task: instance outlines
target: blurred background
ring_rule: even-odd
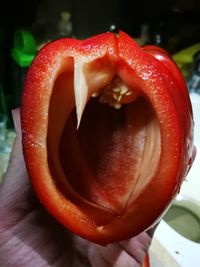
[[[170,0],[162,1],[156,0],[152,1],[144,0],[137,1],[123,0],[60,0],[33,0],[28,1],[21,0],[12,2],[6,1],[1,5],[0,12],[0,84],[6,103],[3,108],[11,109],[20,105],[20,95],[24,77],[28,67],[37,51],[44,43],[65,36],[71,36],[82,39],[101,32],[110,31],[116,32],[120,29],[126,32],[143,44],[151,43],[159,45],[163,47],[173,54],[200,41],[200,2],[197,0]],[[8,119],[8,125],[11,126],[11,121]]]

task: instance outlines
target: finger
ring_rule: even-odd
[[[143,232],[135,237],[128,240],[119,242],[120,246],[130,255],[137,260],[140,264],[142,263],[147,252],[150,246],[151,242],[151,237],[145,232]]]
[[[13,110],[12,111],[12,115],[14,126],[16,133],[17,137],[19,140],[20,142],[21,140],[21,126],[20,113],[20,109],[18,108]]]
[[[90,247],[89,252],[89,256],[91,259],[93,265],[92,266],[98,267],[102,266],[115,267],[119,267],[123,266],[130,267],[140,267],[141,263],[139,262],[126,251],[117,243],[113,244],[110,244],[104,247],[103,246],[95,245]]]

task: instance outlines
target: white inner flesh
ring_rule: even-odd
[[[92,62],[88,62],[83,58],[75,59],[74,74],[74,84],[75,100],[77,119],[77,128],[79,127],[82,115],[85,107],[88,100],[94,92],[98,91],[101,88],[108,84],[111,80],[114,74],[114,69],[103,59],[96,60]]]

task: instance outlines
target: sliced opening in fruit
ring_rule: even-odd
[[[52,94],[49,112],[48,147],[49,161],[50,170],[54,175],[59,190],[70,200],[74,202],[72,195],[79,195],[79,200],[116,214],[121,215],[132,207],[132,203],[143,191],[154,176],[158,167],[160,156],[160,148],[161,144],[159,124],[156,115],[147,99],[144,96],[138,97],[130,103],[123,104],[120,109],[116,109],[106,104],[100,102],[98,98],[90,97],[81,116],[79,128],[77,130],[77,118],[74,93],[73,72],[69,71],[60,74],[55,82]]]
[[[124,105],[118,110],[100,103],[95,99],[90,99],[84,111],[79,129],[76,131],[76,114],[74,110],[67,119],[59,146],[60,152],[60,161],[66,177],[73,188],[80,196],[89,201],[98,205],[112,210],[120,214],[126,209],[127,205],[131,203],[148,183],[154,174],[159,160],[157,152],[155,154],[155,149],[159,151],[158,140],[159,142],[159,130],[153,113],[148,103],[143,97],[132,103]]]

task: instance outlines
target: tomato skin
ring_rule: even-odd
[[[179,70],[164,51],[150,47],[142,48],[127,34],[121,32],[118,37],[111,33],[106,33],[95,36],[82,41],[68,38],[60,39],[45,46],[38,54],[31,65],[26,78],[22,99],[21,115],[23,151],[27,168],[31,181],[39,199],[50,213],[61,223],[73,232],[87,239],[100,244],[105,244],[129,238],[136,235],[150,227],[160,216],[176,195],[185,176],[194,159],[193,132],[193,122],[191,106],[184,80]],[[53,87],[56,79],[66,68],[71,72],[74,67],[74,62],[80,58],[90,62],[104,58],[109,66],[111,65],[124,82],[134,88],[138,88],[149,102],[157,115],[161,134],[161,154],[159,166],[154,177],[130,206],[130,209],[121,216],[117,216],[111,211],[98,208],[94,205],[89,205],[87,201],[83,201],[78,194],[74,193],[63,177],[57,159],[52,164],[58,167],[58,174],[53,174],[49,165],[49,155],[51,151],[48,147],[49,115],[49,109]],[[72,94],[67,90],[66,107],[58,107],[61,113],[60,120],[56,122],[56,127],[52,126],[55,136],[59,137],[63,128],[64,118],[75,105]],[[63,191],[58,188],[56,181],[64,186]],[[58,145],[56,139],[53,149]],[[65,94],[62,89],[60,94]]]
[[[185,80],[181,72],[181,71],[175,62],[172,58],[168,53],[168,52],[163,49],[160,47],[152,45],[147,45],[143,47],[143,49],[144,51],[151,55],[162,63],[170,72],[174,77],[176,80],[181,91],[185,98],[185,105],[189,105],[190,107],[188,108],[192,109],[190,103],[189,99],[189,95],[186,84]]]

